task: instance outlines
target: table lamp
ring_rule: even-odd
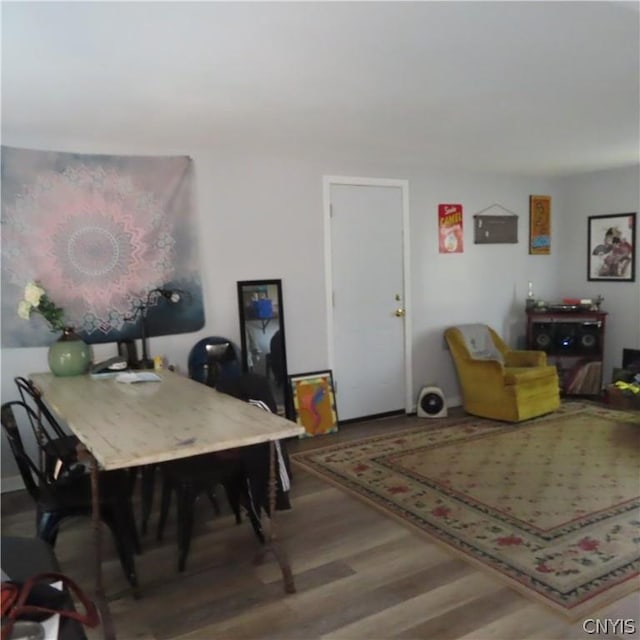
[[[147,328],[146,323],[148,308],[160,297],[164,297],[169,303],[176,304],[182,300],[184,294],[183,290],[175,289],[155,288],[149,291],[145,299],[140,301],[131,319],[133,319],[140,315],[140,335],[142,347],[142,357],[137,363],[137,369],[150,369],[154,368],[154,361],[148,356],[147,339]]]

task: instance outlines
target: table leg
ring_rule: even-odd
[[[102,539],[100,509],[99,477],[99,471],[97,461],[85,449],[85,453],[91,462],[91,481],[92,503],[92,523],[94,547],[95,592],[96,604],[100,613],[103,630],[103,637],[107,640],[115,640],[116,636],[111,614],[104,590],[102,575]]]
[[[283,578],[285,593],[295,593],[296,590],[292,572],[286,552],[276,539],[275,530],[276,498],[277,483],[276,478],[277,454],[275,441],[271,441],[269,452],[270,459],[269,464],[269,490],[268,494],[270,518],[265,531],[266,536],[264,548],[258,557],[269,551],[273,553],[279,563]]]

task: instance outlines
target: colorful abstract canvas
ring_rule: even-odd
[[[298,424],[304,427],[305,433],[300,437],[308,437],[335,432],[338,428],[338,422],[332,375],[331,371],[320,371],[289,376],[295,419]]]
[[[45,346],[55,339],[42,319],[37,314],[25,321],[16,314],[26,283],[35,279],[45,288],[48,296],[65,311],[65,318],[88,343],[99,343],[138,338],[140,334],[140,314],[134,313],[153,288],[179,289],[183,294],[179,305],[168,305],[162,296],[152,297],[147,316],[147,335],[163,335],[196,331],[204,325],[204,317],[197,238],[192,201],[193,162],[189,157],[156,157],[89,155],[20,149],[2,146],[2,347]]]

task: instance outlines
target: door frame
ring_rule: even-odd
[[[338,176],[323,176],[324,245],[325,251],[325,278],[327,325],[328,355],[329,368],[333,370],[335,362],[334,343],[333,282],[331,231],[331,186],[336,185],[389,187],[395,187],[401,190],[402,201],[403,299],[403,303],[405,311],[404,322],[405,401],[405,413],[411,413],[414,409],[412,363],[411,283],[410,272],[409,191],[409,180]]]

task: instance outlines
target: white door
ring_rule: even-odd
[[[328,216],[330,255],[329,333],[339,421],[401,410],[411,411],[410,349],[408,326],[405,270],[408,209],[406,182],[401,181],[326,178],[325,194],[329,201]]]

